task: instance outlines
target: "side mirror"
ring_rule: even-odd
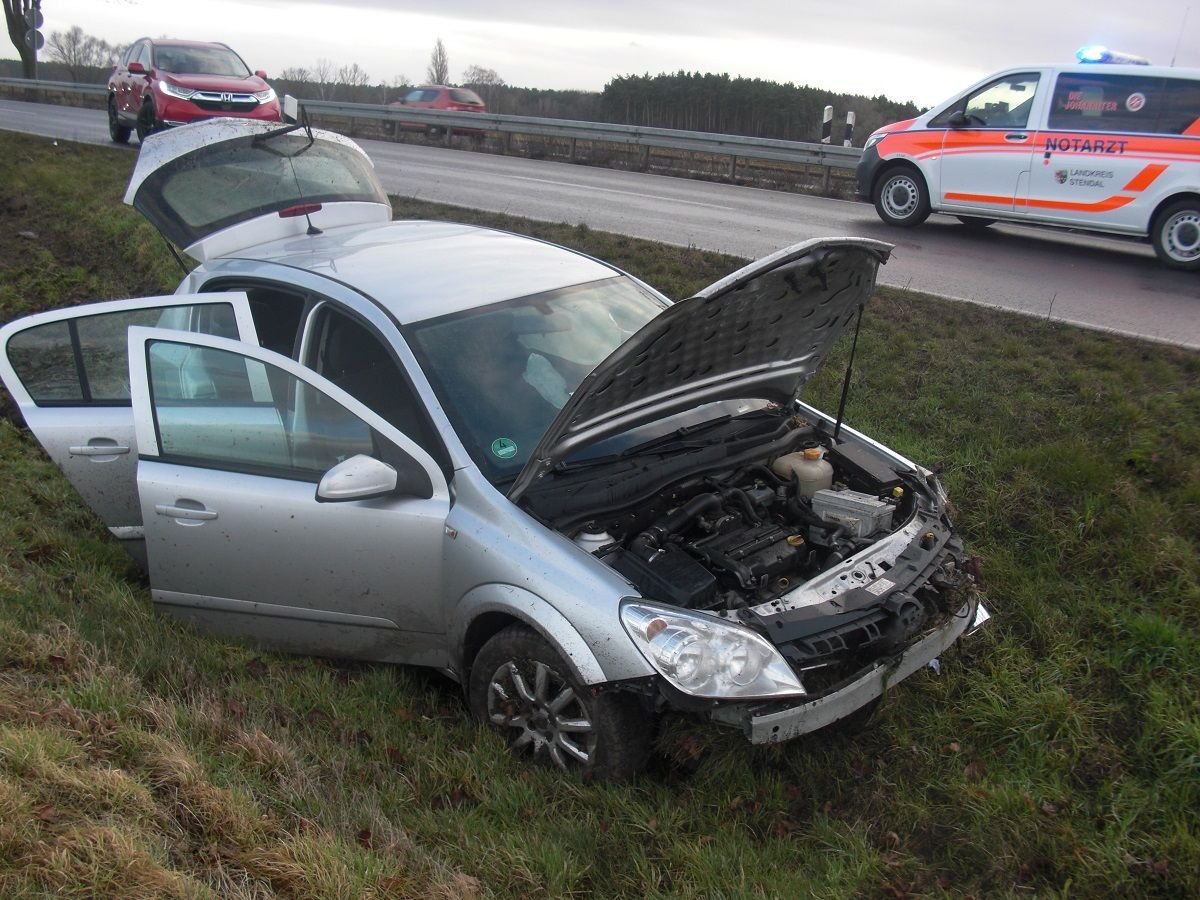
[[[347,459],[325,472],[317,487],[316,498],[318,502],[332,502],[368,499],[384,496],[395,492],[398,482],[397,471],[392,466],[368,456],[360,454]]]
[[[142,63],[138,62],[130,62],[128,66],[128,70],[130,74],[144,75],[147,74],[146,70]]]
[[[256,70],[254,74],[259,78],[265,80],[268,78],[267,73],[263,70]]]
[[[953,113],[947,120],[947,124],[951,127],[956,128],[962,128],[967,126],[969,122],[968,118],[963,111],[959,110]]]

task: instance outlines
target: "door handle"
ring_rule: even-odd
[[[1005,136],[1005,140],[1011,142],[1023,142],[1028,140],[1028,133],[1007,133]]]
[[[156,514],[173,518],[201,521],[214,520],[218,518],[218,512],[201,508],[191,508],[166,504],[155,504],[155,510]]]
[[[78,445],[69,447],[69,453],[74,456],[96,457],[97,456],[111,456],[127,454],[131,451],[130,447],[116,444],[106,445],[87,444],[89,445]]]

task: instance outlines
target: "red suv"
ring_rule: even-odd
[[[141,141],[154,130],[214,117],[231,116],[277,121],[281,119],[278,99],[262,71],[252,72],[241,58],[225,44],[202,42],[143,38],[133,43],[113,69],[108,82],[108,115],[110,136],[114,142],[125,143],[134,129]]]
[[[461,112],[486,112],[486,104],[474,91],[464,88],[436,85],[426,85],[412,89],[402,100],[391,102],[389,106],[400,106],[412,108],[442,110]],[[436,126],[401,122],[400,128],[406,130],[424,130],[430,134],[438,134],[441,129]],[[454,128],[455,133],[471,134],[483,132],[472,129]]]

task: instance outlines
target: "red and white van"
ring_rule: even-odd
[[[1200,70],[1148,66],[1080,64],[1015,67],[988,77],[914,119],[887,125],[869,136],[857,173],[857,197],[873,202],[883,221],[903,228],[918,225],[932,212],[955,214],[966,224],[982,228],[999,219],[1149,238],[1162,263],[1178,269],[1200,270]]]

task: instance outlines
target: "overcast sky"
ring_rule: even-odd
[[[917,102],[925,108],[997,69],[1014,65],[1070,60],[1080,44],[1097,43],[1149,57],[1155,64],[1200,67],[1200,0],[1093,0],[1089,2],[953,0],[737,0],[448,0],[438,3],[385,0],[42,0],[46,34],[75,25],[112,43],[126,43],[145,35],[223,41],[234,47],[251,67],[272,73],[326,59],[336,67],[356,62],[376,82],[423,81],[433,43],[440,37],[447,47],[452,82],[471,64],[493,69],[509,84],[528,87],[600,90],[612,76],[679,71],[721,72]]]

